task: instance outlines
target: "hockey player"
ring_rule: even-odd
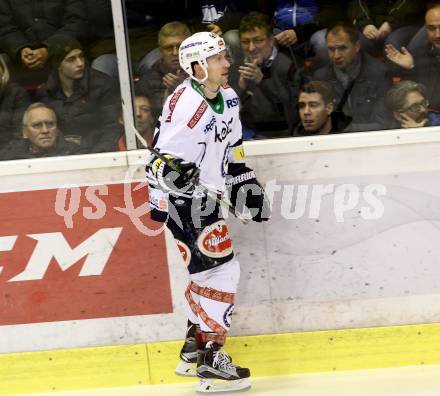
[[[218,199],[223,199],[227,190],[231,205],[239,212],[243,212],[245,204],[256,222],[268,220],[270,209],[263,189],[256,179],[254,171],[245,165],[239,116],[239,101],[236,93],[227,84],[230,65],[225,44],[222,38],[213,33],[203,32],[195,34],[183,41],[179,49],[179,63],[189,76],[166,100],[153,140],[154,147],[161,155],[153,155],[147,168],[149,177],[151,214],[153,219],[166,222],[173,235],[190,274],[190,281],[185,293],[188,309],[188,322],[186,339],[180,354],[181,361],[176,370],[177,375],[198,376],[200,380],[197,390],[201,392],[214,392],[228,390],[242,390],[250,387],[250,370],[233,364],[228,354],[222,349],[229,329],[240,272],[239,262],[235,258],[228,229],[218,204]],[[164,192],[167,196],[168,208],[163,203]]]

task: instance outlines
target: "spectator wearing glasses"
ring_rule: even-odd
[[[74,140],[83,146],[88,148],[89,152],[99,152],[117,150],[117,141],[120,135],[120,129],[117,123],[115,114],[118,114],[118,90],[114,80],[105,74],[91,68],[87,65],[81,44],[75,40],[68,38],[60,38],[57,46],[54,46],[52,58],[53,70],[46,83],[38,89],[37,94],[39,100],[53,107],[57,114],[60,126],[67,139]]]
[[[141,62],[139,67],[140,77],[140,89],[154,98],[153,107],[156,113],[160,113],[163,102],[166,98],[186,77],[179,63],[178,52],[180,45],[185,39],[191,35],[190,29],[183,23],[175,21],[166,24],[159,30],[158,41],[160,54],[156,62],[149,69]]]
[[[258,12],[251,12],[241,19],[239,31],[241,53],[234,61],[237,73],[231,78],[231,84],[238,93],[241,101],[241,118],[244,128],[244,139],[249,138],[253,135],[257,138],[264,138],[288,136],[294,124],[294,115],[291,110],[293,106],[288,86],[290,81],[294,79],[294,69],[291,58],[277,49],[272,34],[272,27],[270,18],[266,15]]]
[[[400,50],[391,45],[386,46],[386,53],[387,57],[401,68],[401,73],[405,79],[413,80],[422,84],[426,87],[426,97],[429,101],[432,109],[440,110],[440,95],[437,94],[440,90],[440,5],[437,4],[427,10],[425,17],[425,27],[427,39],[426,42],[422,42],[410,51],[403,46]]]
[[[53,109],[42,103],[37,102],[30,105],[26,110],[23,116],[22,134],[23,138],[19,140],[13,140],[4,148],[0,154],[0,160],[24,159],[79,154],[82,150],[80,146],[72,142],[66,141],[58,128],[56,115]]]
[[[341,113],[335,112],[334,103],[334,95],[333,90],[330,84],[324,81],[311,81],[303,86],[300,91],[298,99],[298,109],[300,121],[293,132],[293,136],[324,135],[345,132],[349,132],[350,118]]]
[[[134,112],[135,118],[135,126],[137,130],[142,136],[146,141],[148,145],[152,146],[154,127],[156,117],[153,112],[152,105],[152,101],[151,97],[143,93],[137,92],[136,87],[135,90]],[[119,151],[123,151],[127,150],[125,138],[125,132],[120,138],[118,142]],[[124,123],[122,113],[118,118],[118,122],[122,127]],[[144,148],[137,139],[138,148]]]
[[[392,113],[394,120],[390,128],[411,128],[440,125],[440,114],[428,110],[429,102],[426,98],[426,88],[421,84],[408,80],[404,80],[390,89],[387,94],[386,99],[386,103],[387,107]]]

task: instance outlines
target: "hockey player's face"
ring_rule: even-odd
[[[436,49],[440,50],[440,7],[435,7],[430,10],[426,13],[425,20],[425,24],[427,35],[429,40],[433,45]]]
[[[326,105],[320,93],[309,93],[301,92],[298,101],[300,120],[306,132],[319,134],[328,121],[330,123],[329,117],[333,110],[333,104],[330,103]]]
[[[148,131],[153,125],[153,117],[151,109],[151,104],[147,97],[141,96],[136,96],[135,101],[135,107],[136,127],[139,132],[144,133]]]
[[[360,42],[352,42],[349,37],[346,33],[342,31],[332,33],[328,33],[327,40],[328,53],[331,61],[335,67],[342,70],[346,70],[350,68],[355,62],[357,58],[360,48]]]
[[[226,84],[228,82],[229,76],[230,63],[228,59],[227,51],[223,51],[218,54],[207,58],[208,70],[208,80],[212,85],[217,86]]]
[[[180,69],[178,55],[178,51],[181,43],[185,40],[186,36],[165,36],[160,38],[160,55],[162,63],[167,71],[174,72]]]
[[[55,148],[58,131],[56,117],[53,111],[43,107],[30,110],[27,117],[26,123],[23,127],[23,137],[29,139],[32,149],[37,152],[49,150]]]
[[[258,65],[262,65],[264,61],[271,57],[274,42],[269,32],[267,32],[265,28],[257,27],[252,31],[244,32],[240,33],[240,42],[242,50],[245,55],[246,61],[255,63]]]
[[[58,69],[60,76],[69,79],[74,80],[83,78],[85,69],[85,59],[82,50],[78,49],[74,49],[68,53],[61,63]]]

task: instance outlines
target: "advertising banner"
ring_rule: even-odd
[[[149,219],[147,205],[147,189],[145,184],[120,184],[61,188],[0,194],[0,325],[34,323],[166,313],[172,312],[172,305],[164,233],[160,232],[145,234],[144,227],[154,231],[161,226]]]

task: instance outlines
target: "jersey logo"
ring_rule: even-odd
[[[215,116],[213,116],[210,122],[206,125],[204,129],[204,133],[206,134],[212,131],[214,127],[216,120]]]
[[[175,92],[170,100],[169,104],[169,108],[170,112],[165,121],[167,123],[171,122],[172,116],[178,100],[186,88],[187,87],[182,87],[182,88]]]
[[[238,97],[234,97],[234,98],[226,100],[227,107],[230,108],[236,107],[239,103],[239,101]]]
[[[232,117],[228,123],[227,123],[224,121],[222,121],[223,126],[221,130],[221,132],[219,132],[217,126],[215,128],[215,142],[223,142],[226,138],[232,131],[231,125],[233,121],[233,119]]]
[[[197,124],[205,112],[208,107],[208,103],[207,105],[206,101],[202,101],[198,108],[190,120],[187,125],[190,129],[193,129]]]
[[[204,229],[198,238],[197,243],[199,250],[205,255],[212,258],[222,258],[232,254],[233,250],[228,228],[224,220],[221,220],[204,228]]]

